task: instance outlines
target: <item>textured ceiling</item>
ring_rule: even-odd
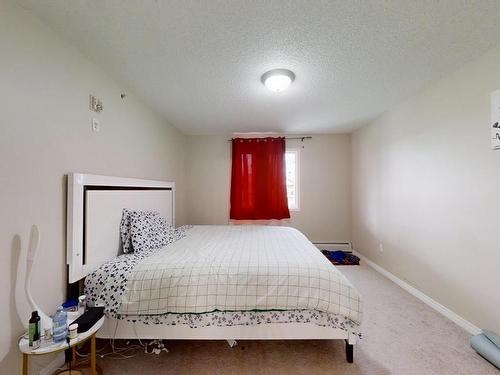
[[[279,131],[293,133],[318,133],[350,131],[372,119],[435,79],[461,66],[500,42],[500,1],[492,0],[461,1],[457,0],[341,1],[207,1],[96,0],[78,1],[56,0],[20,0],[22,6],[32,11],[95,62],[132,90],[171,123],[187,134],[213,134],[250,131]],[[261,84],[260,77],[266,71],[274,68],[288,68],[295,72],[296,80],[289,90],[279,94],[272,93]]]

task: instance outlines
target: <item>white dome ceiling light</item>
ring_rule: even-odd
[[[263,74],[261,78],[263,84],[270,90],[274,92],[280,92],[286,90],[291,84],[295,78],[295,74],[291,71],[287,69],[273,69]]]

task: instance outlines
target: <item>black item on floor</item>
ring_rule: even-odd
[[[321,250],[321,251],[326,258],[329,259],[332,264],[337,265],[359,265],[360,259],[360,258],[356,256],[351,253],[349,253],[339,250],[330,251],[328,250]]]
[[[83,314],[79,317],[72,323],[78,323],[78,328],[77,332],[80,333],[85,332],[91,328],[104,314],[104,307],[91,307]]]

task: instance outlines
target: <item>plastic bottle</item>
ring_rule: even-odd
[[[40,318],[37,311],[33,311],[31,317],[29,321],[29,327],[28,331],[29,335],[29,347],[36,349],[40,346]]]
[[[57,311],[53,318],[53,342],[59,342],[65,340],[67,336],[67,312],[64,311],[61,305],[57,310]]]

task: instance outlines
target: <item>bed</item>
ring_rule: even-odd
[[[123,208],[159,211],[170,223],[175,224],[175,183],[79,174],[68,175],[68,261],[70,282],[84,282],[89,304],[106,306],[106,322],[97,335],[102,338],[133,339],[217,339],[232,340],[255,339],[341,339],[346,341],[346,355],[349,362],[353,361],[353,346],[356,342],[362,317],[362,300],[360,294],[352,285],[320,252],[303,234],[293,228],[255,225],[185,226],[178,229],[179,237],[163,248],[144,254],[120,254],[118,228]]]

